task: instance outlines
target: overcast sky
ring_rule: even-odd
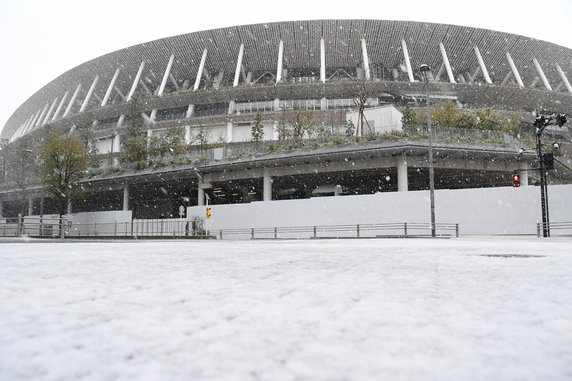
[[[2,88],[0,92],[0,129],[21,103],[50,81],[64,72],[92,58],[132,45],[164,37],[208,29],[244,24],[307,19],[380,19],[422,21],[472,26],[529,36],[572,48],[572,0],[482,0],[474,1],[452,0],[333,0],[323,1],[301,0],[238,0],[234,1],[158,0],[102,0],[92,1],[70,0],[0,0],[0,36],[1,60],[0,81]]]

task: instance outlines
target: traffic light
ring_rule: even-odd
[[[556,122],[559,127],[561,127],[567,122],[567,118],[565,114],[556,114],[555,117]]]
[[[515,187],[520,187],[520,174],[518,173],[514,173],[512,176],[512,186]]]
[[[208,220],[211,216],[211,207],[206,207],[206,217]]]

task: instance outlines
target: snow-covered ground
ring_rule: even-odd
[[[463,380],[572,380],[572,239],[465,238],[450,240],[411,239],[268,241],[51,242],[0,243],[0,380]]]

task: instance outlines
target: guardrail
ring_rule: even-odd
[[[226,229],[210,230],[210,234],[221,239],[269,239],[292,238],[344,238],[387,237],[431,237],[431,223],[404,223],[360,224],[309,226],[277,227],[246,228],[234,229]],[[459,236],[459,224],[445,223],[435,224],[437,236],[444,237]]]
[[[24,235],[42,237],[59,237],[63,238],[67,233],[68,224],[65,218],[43,217],[19,217],[8,218],[2,223],[0,223],[0,236],[9,237],[18,237]]]
[[[431,223],[395,223],[328,225],[223,229],[207,230],[204,226],[202,221],[194,221],[183,219],[134,220],[127,222],[102,222],[83,224],[56,218],[19,217],[8,219],[0,225],[0,236],[20,236],[74,238],[97,237],[108,238],[146,238],[161,237],[239,239],[271,239],[328,238],[419,237],[431,237]],[[459,225],[451,223],[437,223],[435,226],[438,237],[459,237]],[[63,226],[63,231],[59,228]]]
[[[572,222],[551,222],[545,224],[541,223],[537,223],[537,237],[541,237],[545,227],[549,229],[550,231],[555,230],[568,230],[567,234],[563,234],[566,235],[572,235]]]

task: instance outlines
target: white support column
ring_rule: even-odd
[[[158,89],[157,90],[157,94],[160,98],[162,96],[167,82],[174,59],[174,55],[172,53],[169,60],[163,76],[162,81]],[[157,109],[153,109],[151,112],[150,118],[153,124],[155,121],[157,111]]]
[[[272,199],[272,179],[270,171],[268,168],[265,168],[263,172],[263,201],[271,201]]]
[[[142,61],[140,65],[136,75],[129,92],[126,99],[127,102],[130,101],[133,96],[135,92],[145,66],[145,61]]]
[[[552,91],[552,88],[547,79],[538,61],[534,56],[533,58],[533,62],[536,69],[544,85],[547,90]]]
[[[413,74],[409,55],[408,50],[406,43],[404,39],[401,40],[401,41],[404,58],[406,66],[409,79],[410,82],[415,82],[415,80]]]
[[[112,78],[110,83],[104,96],[101,103],[101,106],[105,106],[107,103],[113,89],[116,81],[120,72],[120,71],[119,67],[115,72],[113,77]]]
[[[202,188],[200,183],[198,189],[197,201],[197,205],[200,206],[204,206],[205,204],[205,190]]]
[[[365,79],[369,81],[370,79],[371,81],[371,76],[369,64],[369,60],[367,50],[366,42],[365,38],[362,38],[361,41],[362,54],[363,62],[363,67],[365,75]]]
[[[279,45],[278,55],[278,59],[276,77],[276,84],[282,81],[283,58],[283,42],[284,41],[280,40]]]
[[[243,55],[244,51],[244,44],[241,43],[239,50],[236,66],[235,74],[233,83],[233,87],[235,87],[238,85],[239,81],[242,64]]]
[[[40,115],[41,111],[41,109],[39,109],[33,116],[31,123],[17,136],[20,137],[26,134],[34,128],[37,121]]]
[[[43,121],[42,124],[43,125],[47,123],[53,111],[58,100],[58,98],[57,96],[54,100],[47,113],[46,116]]]
[[[477,46],[475,46],[474,49],[475,54],[477,58],[481,71],[482,72],[486,82],[489,84],[492,84],[492,82],[485,64],[480,52]]]
[[[161,82],[159,89],[157,93],[158,96],[162,96],[163,93],[169,76],[174,59],[173,53],[170,57]]]
[[[324,83],[326,80],[326,73],[325,52],[325,45],[323,37],[320,41],[320,81]]]
[[[184,138],[185,140],[185,144],[190,145],[191,143],[191,128],[188,124],[186,127],[185,125],[185,134]]]
[[[397,169],[397,175],[398,191],[402,192],[403,191],[408,191],[408,168],[406,158],[407,157],[403,156],[398,158]]]
[[[523,83],[522,79],[511,56],[509,52],[506,52],[506,57],[509,64],[514,77],[517,82],[517,83],[520,88],[524,88],[525,87]]]
[[[49,102],[48,104],[47,102],[43,109],[35,125],[35,127],[41,126],[44,118],[49,106]]]
[[[112,139],[112,152],[114,152],[116,153],[121,151],[120,136],[119,134],[115,134]]]
[[[187,119],[191,118],[194,112],[194,105],[192,104],[190,104],[187,109],[187,111],[185,117]]]
[[[68,96],[69,95],[69,91],[66,91],[59,104],[52,118],[52,121],[56,120],[58,117]]]
[[[572,87],[568,79],[565,74],[557,62],[556,67],[558,72],[560,76],[568,91],[568,92],[572,93]]]
[[[85,99],[84,100],[82,104],[79,113],[83,112],[87,106],[92,95],[94,91],[96,86],[99,79],[99,75],[96,75],[92,84],[89,89]]]
[[[439,46],[445,66],[449,79],[450,83],[456,83],[448,57],[444,46],[442,42],[441,43],[440,41]]]
[[[71,99],[70,100],[62,117],[65,118],[70,112],[75,102],[80,91],[82,86],[80,82],[76,88],[76,89],[73,94]]]
[[[529,171],[529,167],[528,163],[523,162],[520,166],[522,170],[520,171],[519,172],[520,176],[520,180],[521,186],[528,186],[529,184],[529,177],[528,175]]]
[[[67,204],[67,215],[72,214],[73,208],[72,202],[70,199]]]
[[[227,142],[229,143],[233,141],[233,124],[232,122],[228,122],[227,125]]]
[[[196,79],[194,84],[193,91],[195,91],[199,88],[200,82],[202,77],[205,64],[207,55],[207,49],[205,48],[202,55],[198,70]]]
[[[128,211],[129,209],[129,186],[128,184],[124,184],[123,187],[123,211]]]

